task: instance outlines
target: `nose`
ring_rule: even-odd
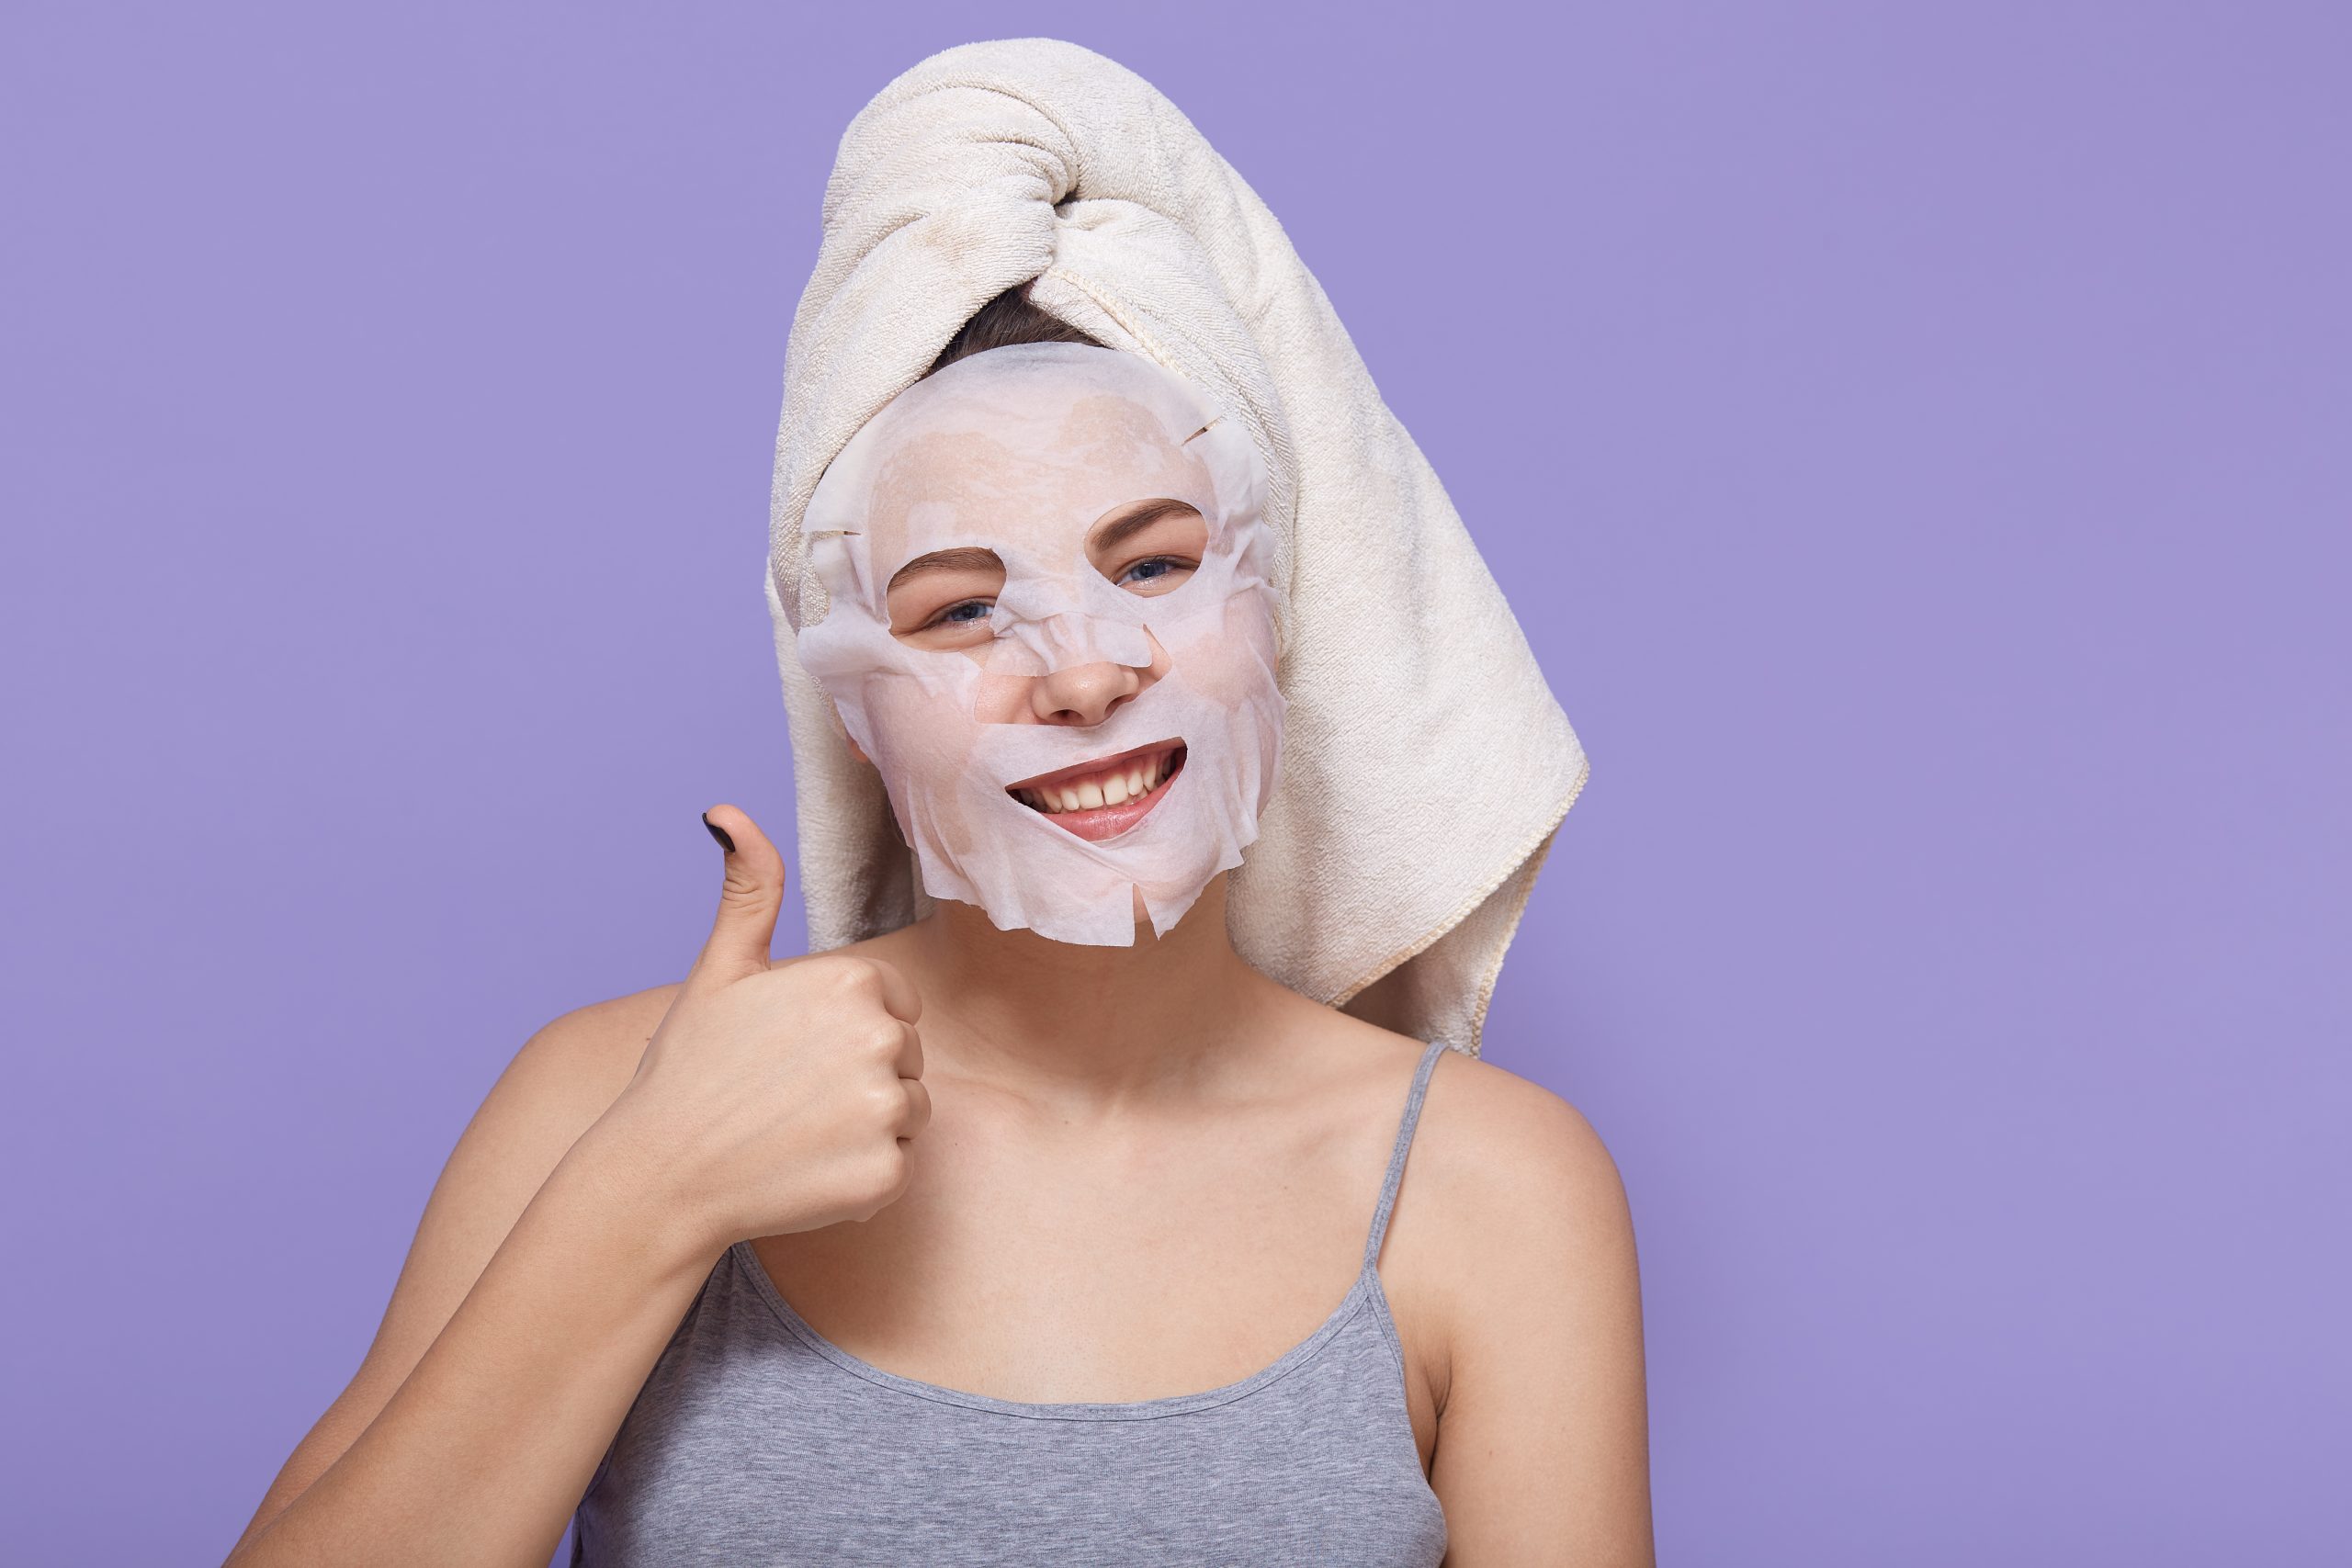
[[[1091,726],[1102,723],[1119,705],[1132,699],[1142,689],[1144,671],[1105,660],[1072,665],[1036,678],[1030,692],[1033,710],[1041,722],[1069,726]]]

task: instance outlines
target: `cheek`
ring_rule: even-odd
[[[984,672],[978,682],[975,718],[978,723],[999,724],[1022,722],[1029,705],[1029,694],[1035,677]]]
[[[922,820],[931,841],[951,857],[971,853],[978,838],[968,815],[967,796],[956,787],[969,769],[978,728],[964,705],[969,701],[905,678],[876,682],[868,693],[868,711],[880,755],[877,759],[902,835],[910,845],[919,840],[910,817]]]
[[[964,698],[910,679],[895,678],[872,681],[865,695],[877,756],[886,768],[921,780],[960,769],[971,754],[976,728]]]
[[[1228,602],[1220,620],[1204,636],[1193,638],[1173,655],[1173,664],[1195,690],[1223,705],[1236,708],[1261,694],[1272,682],[1274,639],[1272,621],[1260,596],[1247,592]]]

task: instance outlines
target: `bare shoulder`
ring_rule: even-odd
[[[1446,1197],[1446,1231],[1478,1243],[1514,1224],[1513,1215],[1540,1220],[1547,1208],[1555,1221],[1563,1210],[1622,1208],[1623,1197],[1614,1161],[1593,1126],[1574,1105],[1551,1089],[1497,1066],[1450,1048],[1441,1053],[1431,1074],[1413,1145],[1412,1184]],[[1304,1029],[1327,1048],[1326,1060],[1347,1063],[1373,1098],[1385,1103],[1400,1077],[1411,1074],[1429,1043],[1318,1005],[1319,1018]]]
[[[582,1103],[594,1103],[599,1116],[634,1075],[643,1052],[679,992],[683,982],[673,982],[591,1003],[559,1015],[537,1031],[519,1051],[508,1072],[521,1071],[576,1088]]]
[[[672,983],[578,1007],[555,1017],[534,1032],[518,1048],[478,1109],[452,1159],[460,1168],[478,1159],[515,1160],[514,1181],[528,1181],[533,1191],[573,1141],[605,1112],[632,1079],[647,1046],[681,986]]]
[[[1617,1162],[1583,1112],[1554,1091],[1498,1066],[1464,1056],[1438,1064],[1414,1149],[1424,1224],[1419,1233],[1443,1303],[1445,1396],[1432,1477],[1464,1561],[1516,1561],[1528,1541],[1555,1542],[1577,1562],[1654,1562],[1649,1533],[1646,1413],[1639,1281],[1632,1218]]]
[[[1509,1195],[1513,1208],[1549,1212],[1555,1220],[1566,1211],[1623,1208],[1624,1199],[1619,1171],[1600,1134],[1575,1105],[1550,1089],[1488,1062],[1449,1050],[1433,1074],[1416,1146],[1426,1155],[1420,1175],[1430,1182],[1453,1188],[1468,1198],[1491,1201]]]
[[[1496,1299],[1552,1291],[1568,1277],[1590,1280],[1632,1270],[1632,1221],[1621,1172],[1598,1131],[1575,1105],[1551,1089],[1493,1064],[1450,1051],[1442,1056],[1430,1080],[1412,1156],[1420,1209],[1438,1222],[1427,1227],[1427,1244],[1442,1277],[1459,1282],[1451,1317],[1466,1326],[1509,1321]]]

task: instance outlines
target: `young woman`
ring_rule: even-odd
[[[781,464],[775,598],[796,735],[814,954],[770,959],[786,867],[749,814],[725,804],[704,814],[725,863],[717,920],[684,981],[568,1013],[524,1045],[449,1158],[368,1357],[277,1479],[230,1563],[543,1562],[574,1516],[578,1563],[1024,1562],[1644,1564],[1652,1562],[1638,1286],[1628,1209],[1610,1156],[1572,1106],[1474,1055],[1486,991],[1565,798],[1532,803],[1536,846],[1482,861],[1374,818],[1418,787],[1402,761],[1381,795],[1349,796],[1342,764],[1419,727],[1408,702],[1335,699],[1312,672],[1393,637],[1295,558],[1346,526],[1302,500],[1311,391],[1286,392],[1293,432],[1209,366],[1170,285],[1156,298],[1065,259],[1002,289],[951,335],[910,324],[929,362],[831,423],[797,389],[844,378],[810,344],[841,277],[802,301],[786,421],[832,431]],[[1080,50],[1030,41],[948,51],[893,85],[860,120],[867,134],[973,140],[953,107],[983,67],[994,97],[1061,98],[1058,127],[1085,118],[1074,74],[1132,94],[1134,79]],[[1445,651],[1475,636],[1427,604],[1396,613],[1432,638],[1407,689],[1450,716],[1487,700],[1536,756],[1545,733],[1515,718],[1532,665]],[[1386,955],[1344,1011],[1273,978]],[[1361,1015],[1452,1020],[1466,1040],[1394,1032]],[[1467,541],[1436,531],[1414,547],[1436,582]],[[1298,844],[1419,869],[1390,883]],[[838,170],[827,243],[860,226]],[[1447,766],[1550,776],[1501,750]],[[1051,221],[1101,228],[1062,196]],[[853,366],[888,351],[864,333]]]

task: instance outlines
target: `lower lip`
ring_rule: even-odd
[[[1048,814],[1023,805],[1028,810],[1091,842],[1107,840],[1134,827],[1159,804],[1175,780],[1181,776],[1188,758],[1188,752],[1179,751],[1176,763],[1168,775],[1146,794],[1114,806]]]

